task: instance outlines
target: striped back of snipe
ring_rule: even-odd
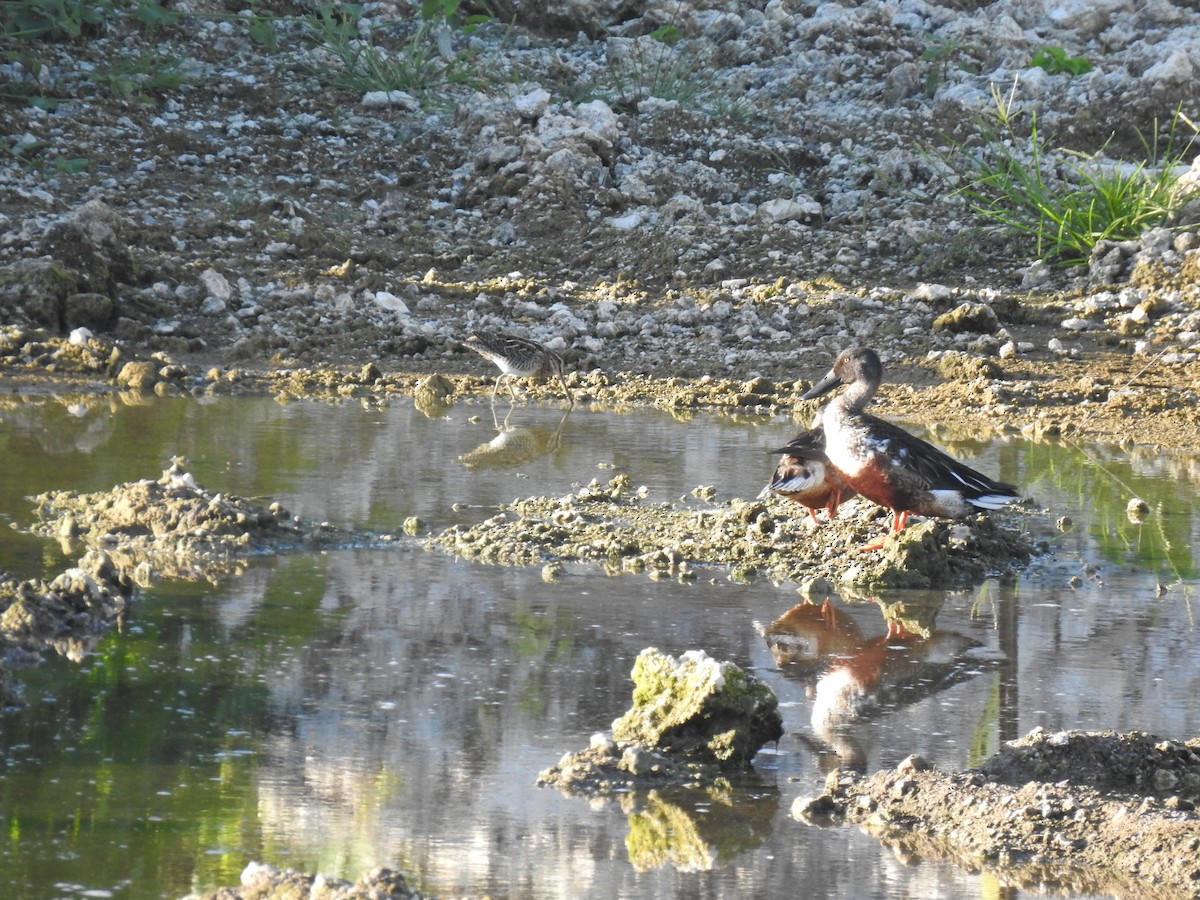
[[[496,365],[502,371],[493,393],[493,399],[502,379],[515,377],[558,378],[568,399],[573,404],[573,398],[566,384],[564,362],[559,354],[529,339],[512,335],[474,333],[463,343]],[[515,397],[510,381],[509,388]]]
[[[464,344],[495,364],[504,374],[520,377],[545,377],[561,373],[563,369],[563,359],[556,353],[533,341],[520,337],[501,334],[486,335],[475,333]]]

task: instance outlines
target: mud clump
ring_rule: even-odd
[[[244,498],[209,491],[198,484],[180,460],[174,460],[158,480],[144,480],[115,486],[109,491],[95,493],[51,492],[35,496],[37,522],[31,530],[35,533],[92,548],[103,548],[118,564],[144,583],[154,575],[187,578],[211,578],[216,574],[240,569],[249,552],[260,549],[278,550],[324,542],[336,542],[339,532],[327,525],[308,526],[276,502],[264,507]]]
[[[698,486],[689,497],[674,503],[655,502],[646,487],[636,487],[622,474],[605,484],[595,481],[565,497],[528,497],[473,526],[452,526],[429,542],[464,558],[511,565],[540,565],[565,561],[594,561],[611,574],[626,572],[645,573],[654,578],[692,579],[706,567],[725,566],[735,580],[749,581],[757,577],[799,581],[818,576],[860,588],[944,586],[977,582],[989,574],[1017,571],[1027,563],[1035,548],[1029,534],[983,515],[957,523],[929,520],[888,536],[880,553],[862,554],[859,549],[888,526],[879,516],[887,514],[865,500],[844,503],[840,517],[815,527],[785,501],[716,500],[712,489]]]
[[[51,647],[72,659],[81,659],[89,638],[101,632],[106,624],[125,612],[134,592],[134,584],[103,550],[90,550],[76,564],[47,582],[39,579],[21,580],[7,573],[0,573],[0,644],[7,649],[17,648],[35,656],[42,648]]]
[[[42,650],[52,650],[76,662],[80,661],[110,623],[124,614],[133,597],[135,585],[104,551],[90,549],[76,564],[48,581],[38,579],[22,580],[8,573],[0,572],[0,708],[20,703],[18,686],[14,684],[9,671],[10,666],[27,666],[40,662]]]
[[[1200,740],[1168,741],[1146,734],[1047,732],[1040,728],[1009,744],[977,769],[951,775],[934,769],[920,757],[910,757],[895,768],[865,776],[843,768],[831,773],[821,796],[796,800],[792,815],[811,824],[856,823],[904,858],[916,856],[947,858],[970,870],[988,869],[1003,885],[1105,895],[1136,895],[1152,882],[1159,897],[1196,897],[1200,878],[1200,821],[1195,802],[1200,793]]]
[[[755,754],[766,742],[776,741],[784,734],[777,699],[766,685],[730,662],[718,662],[702,651],[691,651],[675,659],[651,647],[640,652],[633,669],[633,707],[613,723],[611,735],[596,734],[588,751],[568,754],[557,765],[539,773],[537,784],[556,786],[568,794],[602,795],[625,789],[708,782],[725,773],[747,770]]]
[[[400,871],[384,868],[378,868],[362,874],[353,882],[318,874],[309,874],[252,861],[242,872],[239,886],[222,888],[208,893],[191,895],[185,900],[291,900],[302,897],[311,900],[421,900],[422,895],[410,886]]]
[[[148,585],[156,576],[210,580],[244,570],[250,552],[337,544],[353,538],[326,524],[306,525],[276,502],[266,507],[232,495],[214,493],[199,486],[180,460],[174,460],[158,479],[120,484],[108,491],[94,493],[50,492],[34,497],[36,520],[30,532],[61,541],[66,552],[81,551],[79,563],[49,580],[22,580],[5,572],[0,577],[0,705],[19,702],[7,666],[35,664],[47,648],[78,662],[112,622],[124,615],[138,587]]]

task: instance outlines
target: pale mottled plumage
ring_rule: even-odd
[[[491,399],[494,403],[501,381],[507,378],[510,393],[516,400],[516,394],[511,382],[513,377],[557,378],[562,386],[567,399],[574,405],[574,399],[566,383],[563,359],[559,354],[533,341],[520,337],[501,334],[487,335],[477,333],[470,336],[464,344],[496,365],[500,370]]]

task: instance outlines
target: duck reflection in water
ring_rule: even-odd
[[[566,410],[553,428],[542,424],[514,425],[509,422],[514,413],[511,406],[502,421],[498,419],[494,407],[492,413],[496,435],[473,450],[458,457],[459,461],[469,468],[513,468],[530,462],[558,450],[562,444],[562,430],[571,410]]]
[[[886,605],[876,600],[886,621],[886,633],[868,638],[852,616],[827,599],[822,603],[801,602],[762,630],[763,637],[784,674],[802,681],[812,704],[811,722],[819,765],[824,772],[841,765],[863,769],[867,757],[856,728],[885,711],[898,709],[933,695],[978,673],[980,660],[974,653],[982,644],[960,633],[936,629],[933,621],[943,600],[932,597],[928,603],[915,604],[912,600]]]

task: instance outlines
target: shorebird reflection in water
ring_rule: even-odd
[[[502,422],[497,419],[493,407],[493,418],[497,434],[473,450],[457,458],[468,468],[512,468],[526,464],[543,456],[556,452],[562,445],[562,430],[572,409],[564,410],[561,418],[554,428],[539,424],[509,426],[509,421],[513,413],[511,406]]]
[[[563,359],[559,354],[529,339],[504,334],[486,335],[475,332],[465,341],[465,345],[496,365],[501,373],[497,378],[492,397],[493,404],[502,380],[508,379],[508,387],[513,399],[517,399],[511,380],[517,377],[549,378],[553,376],[558,379],[569,402],[573,406],[574,400],[565,380]]]
[[[829,373],[801,398],[818,398],[841,384],[849,387],[827,405],[823,417],[827,458],[853,490],[870,500],[893,511],[892,532],[902,531],[910,514],[959,519],[977,510],[997,510],[1018,496],[1015,486],[995,481],[895,425],[864,412],[882,382],[882,364],[876,352],[865,348],[852,348],[841,352]],[[883,537],[861,549],[877,549],[883,545]]]
[[[819,414],[811,428],[798,434],[786,446],[774,451],[782,454],[771,480],[758,495],[761,500],[773,493],[807,507],[813,523],[818,524],[816,509],[825,509],[830,520],[836,517],[840,503],[854,494],[837,470],[830,466],[825,449],[825,433]]]

